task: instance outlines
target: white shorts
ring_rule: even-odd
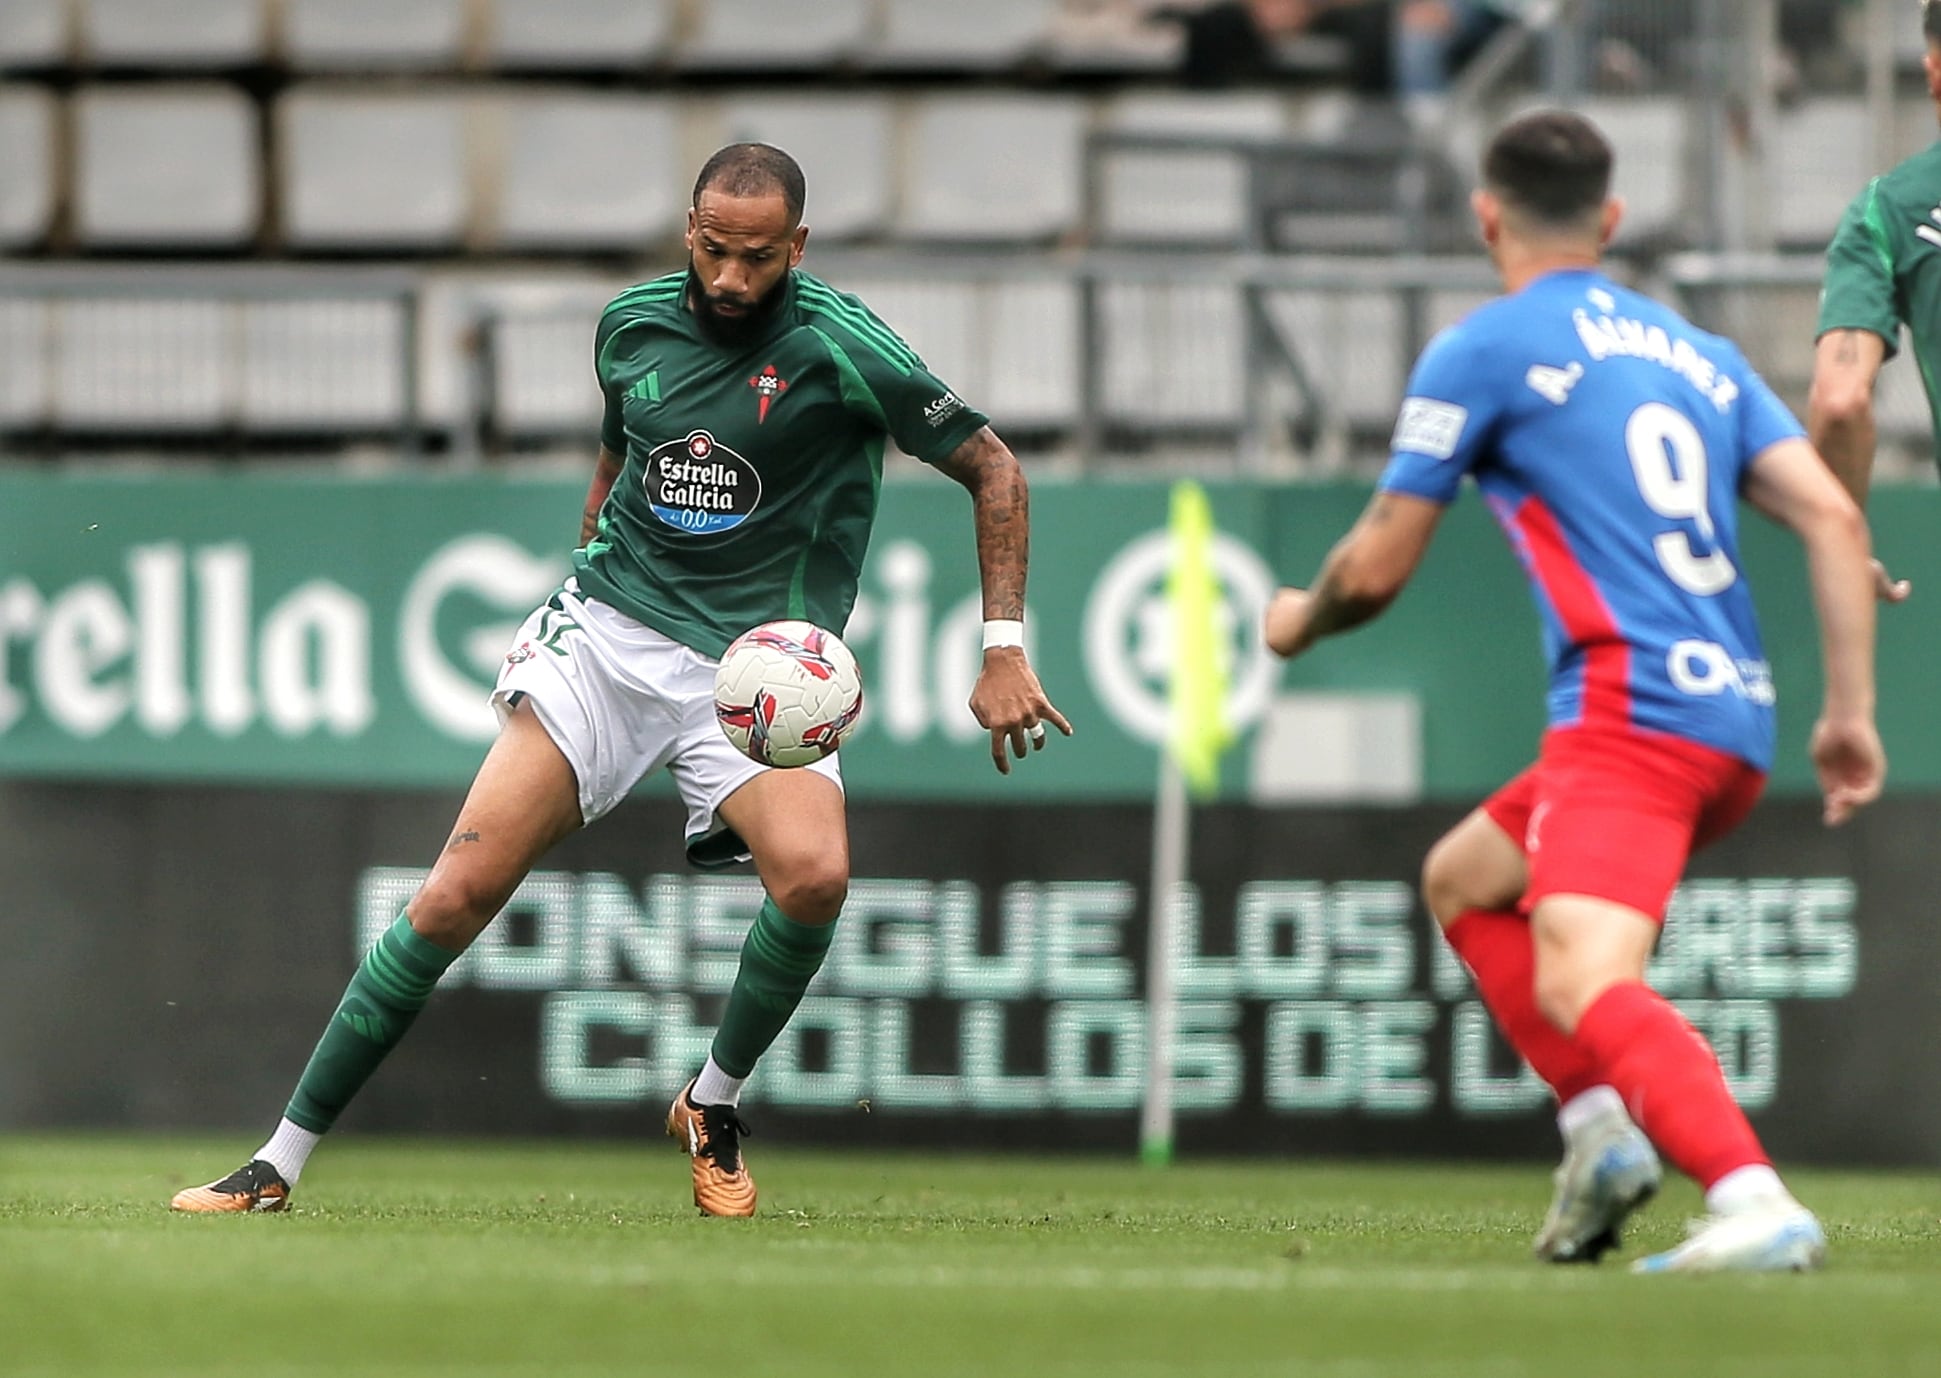
[[[704,868],[748,860],[746,844],[716,816],[720,803],[748,780],[770,768],[746,758],[730,743],[716,721],[713,686],[717,663],[604,603],[581,598],[570,583],[524,622],[501,668],[491,701],[503,726],[520,700],[526,698],[575,773],[583,821],[589,823],[614,808],[649,771],[666,766],[687,808],[686,843],[690,861]],[[842,785],[837,758],[833,755],[805,767]]]

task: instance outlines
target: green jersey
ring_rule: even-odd
[[[1819,334],[1838,329],[1861,329],[1880,336],[1890,359],[1898,351],[1901,326],[1906,325],[1930,403],[1939,458],[1941,454],[1941,396],[1937,396],[1937,379],[1941,379],[1941,142],[1870,182],[1848,209],[1828,250],[1819,321]]]
[[[751,625],[798,617],[840,631],[847,623],[876,512],[886,438],[926,463],[945,458],[988,421],[928,371],[916,354],[859,301],[798,270],[790,273],[769,330],[748,346],[723,346],[704,336],[684,301],[689,276],[683,270],[621,293],[604,311],[596,333],[596,374],[606,402],[601,442],[624,463],[598,518],[598,535],[573,558],[580,590],[713,659]]]

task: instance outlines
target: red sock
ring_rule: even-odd
[[[1472,973],[1484,1003],[1512,1046],[1551,1088],[1561,1103],[1605,1081],[1596,1063],[1541,1014],[1536,1003],[1534,942],[1528,920],[1514,913],[1468,909],[1445,929],[1445,937]]]
[[[1662,1152],[1705,1189],[1740,1166],[1771,1165],[1749,1123],[1731,1095],[1714,1052],[1671,1004],[1641,982],[1623,982],[1605,991],[1580,1018],[1575,1041],[1599,1065],[1606,1079],[1622,1096],[1632,1116]]]

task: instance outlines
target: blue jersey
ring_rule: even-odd
[[[1770,445],[1804,434],[1797,421],[1729,341],[1697,330],[1673,311],[1592,271],[1556,272],[1480,309],[1430,343],[1412,375],[1381,488],[1444,503],[1454,500],[1465,473],[1473,476],[1530,577],[1550,663],[1549,723],[1656,731],[1700,743],[1768,769],[1773,755],[1775,693],[1737,553],[1737,498],[1752,460]]]

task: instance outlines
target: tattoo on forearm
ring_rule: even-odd
[[[481,841],[481,834],[473,829],[454,835],[447,847],[447,851],[454,850],[465,843],[475,843]]]
[[[985,617],[1013,619],[1023,616],[1029,540],[1029,488],[1014,454],[985,426],[935,466],[966,487],[973,497],[975,530]]]
[[[1380,613],[1385,605],[1385,600],[1349,597],[1342,592],[1333,568],[1324,567],[1311,594],[1312,600],[1308,617],[1308,625],[1311,636],[1316,639],[1360,626]]]

